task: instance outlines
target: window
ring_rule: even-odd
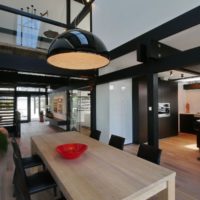
[[[17,21],[17,31],[16,44],[19,45],[27,47],[37,48],[37,44],[40,27],[41,22],[37,20],[22,16],[18,16]]]

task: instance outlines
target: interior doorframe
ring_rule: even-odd
[[[24,95],[26,94],[17,94],[16,98],[17,96],[17,104],[16,109],[18,105],[18,97],[27,97],[27,120],[21,120],[20,118],[20,123],[26,123],[30,122],[30,118],[31,120],[30,115],[31,113],[30,100],[31,95],[29,94]]]
[[[16,96],[17,98],[20,97],[27,97],[27,120],[20,120],[21,123],[26,123],[31,122],[31,97],[36,96],[34,97],[39,97],[39,113],[41,109],[41,99],[40,101],[41,97],[41,96],[45,96],[45,99],[46,97],[47,99],[46,94],[43,93],[39,94],[30,94],[26,92],[19,93],[19,91]]]

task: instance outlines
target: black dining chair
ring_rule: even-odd
[[[29,176],[26,175],[25,170],[22,164],[21,158],[19,157],[14,153],[13,154],[13,158],[15,165],[16,171],[16,175],[14,180],[15,192],[17,200],[30,200],[30,195],[35,193],[43,191],[49,189],[53,188],[54,190],[55,195],[56,193],[56,188],[57,186],[55,182],[50,174],[47,170],[38,172],[33,174]]]
[[[21,158],[23,165],[23,166],[25,169],[41,165],[43,165],[44,168],[44,164],[41,159],[38,155],[33,155],[29,157],[24,157],[22,158],[21,152],[18,144],[15,138],[12,138],[11,143],[12,143],[13,151],[15,154]]]
[[[111,135],[109,142],[109,146],[110,145],[117,148],[121,150],[123,150],[124,146],[125,138],[115,135]]]
[[[45,165],[44,164],[38,155],[34,155],[29,157],[24,157],[22,158],[20,149],[18,144],[15,138],[12,138],[11,142],[12,144],[13,149],[13,153],[17,155],[21,160],[23,168],[26,169],[27,169],[38,166],[43,166],[43,169],[45,169]],[[14,181],[16,178],[16,168],[15,168],[13,177],[13,181],[12,181],[14,185]],[[14,191],[13,196],[17,195],[16,194],[16,191]]]
[[[153,146],[152,146],[145,144],[140,144],[137,155],[139,157],[147,160],[156,164],[160,164],[160,159],[162,150]]]
[[[97,130],[93,130],[95,131],[91,131],[90,137],[94,139],[99,140],[100,139],[101,131]]]

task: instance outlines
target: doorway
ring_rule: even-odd
[[[27,95],[25,96],[18,96],[17,99],[17,110],[20,112],[21,116],[21,122],[39,121],[40,117],[39,118],[41,110],[45,116],[46,108],[46,96],[44,95]]]
[[[28,122],[29,120],[29,118],[28,115],[29,117],[28,106],[29,108],[28,103],[28,96],[18,96],[17,99],[17,111],[21,112],[20,113],[20,118],[21,120],[19,121],[24,122]]]

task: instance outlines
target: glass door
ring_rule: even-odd
[[[28,120],[28,97],[26,96],[19,96],[21,97],[17,97],[17,111],[19,111],[21,116],[21,122],[27,122]]]
[[[39,96],[31,96],[31,121],[38,121],[39,119]]]
[[[39,113],[42,111],[45,116],[46,108],[46,98],[43,94],[42,96],[31,96],[31,121],[39,121],[40,115]]]

